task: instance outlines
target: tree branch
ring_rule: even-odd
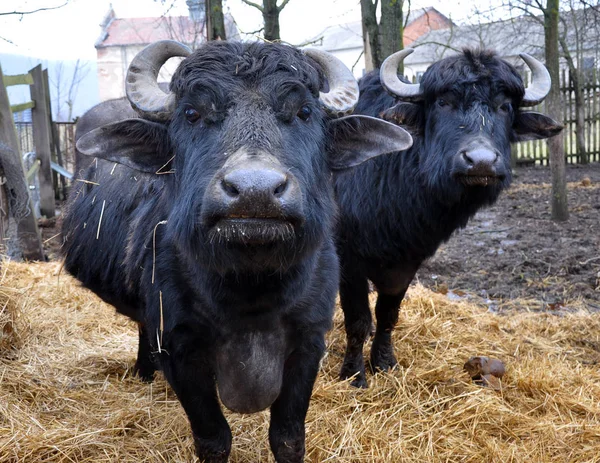
[[[361,58],[364,54],[364,48],[359,55],[355,62],[352,66],[351,69],[353,73],[354,71],[354,69],[359,62]]]
[[[264,13],[264,8],[260,5],[249,0],[242,0],[242,2],[257,9],[262,13]]]
[[[34,10],[26,11],[20,11],[4,12],[0,12],[0,16],[7,15],[22,15],[31,14],[42,11],[58,9],[63,7],[68,4],[70,0],[66,0],[63,4],[58,6],[52,7],[39,8]]]
[[[284,8],[287,4],[288,4],[290,0],[283,0],[283,1],[280,6],[277,7],[277,9],[280,13]]]
[[[448,49],[456,52],[459,53],[461,52],[461,49],[452,46],[448,43],[446,43],[435,41],[424,41],[426,42],[422,42],[417,45],[411,45],[412,47],[417,48],[424,45],[430,44],[439,46],[445,48],[443,49]]]

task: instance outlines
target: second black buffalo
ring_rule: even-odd
[[[377,321],[370,357],[372,369],[388,370],[397,364],[391,340],[391,333],[397,321],[400,305],[410,283],[423,261],[433,255],[441,243],[449,239],[453,232],[465,226],[470,218],[482,207],[493,204],[511,182],[510,145],[514,141],[551,137],[562,129],[561,125],[541,114],[522,110],[543,100],[550,88],[550,77],[544,66],[529,55],[521,55],[533,73],[532,83],[526,89],[517,69],[488,50],[468,50],[435,63],[426,70],[420,84],[407,84],[397,77],[398,64],[413,50],[407,49],[388,57],[379,72],[368,74],[360,82],[361,96],[355,112],[384,118],[406,127],[413,134],[414,145],[408,150],[379,157],[352,170],[335,175],[335,189],[340,210],[338,241],[342,273],[340,293],[348,341],[341,378],[353,377],[353,386],[367,387],[362,349],[372,327],[368,296],[368,279],[373,282],[378,292],[375,310]]]

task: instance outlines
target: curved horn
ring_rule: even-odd
[[[358,83],[349,69],[337,58],[330,53],[321,50],[313,49],[305,49],[304,53],[318,63],[322,68],[329,84],[329,93],[320,92],[320,100],[325,109],[334,116],[340,117],[352,111],[358,102],[359,92]]]
[[[384,61],[380,69],[380,80],[383,87],[390,93],[405,101],[414,101],[422,99],[422,95],[419,84],[409,84],[401,81],[398,77],[398,67],[403,60],[415,50],[411,48],[406,48],[391,55]]]
[[[158,86],[157,79],[160,68],[171,57],[188,57],[192,52],[187,46],[172,40],[163,40],[148,45],[135,56],[128,68],[126,80],[126,94],[132,106],[143,118],[154,121],[161,122],[168,120],[175,106],[175,95],[171,93],[164,93]]]
[[[530,85],[525,89],[525,93],[522,100],[521,106],[534,106],[540,103],[549,93],[551,86],[551,78],[549,72],[543,64],[531,56],[525,53],[521,53],[520,56],[531,70],[532,74],[532,79]]]

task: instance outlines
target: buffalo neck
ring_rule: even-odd
[[[355,168],[353,172],[342,172],[336,176],[335,183],[340,212],[338,227],[339,239],[350,242],[349,246],[363,258],[381,260],[409,260],[420,261],[431,256],[441,243],[449,239],[454,230],[465,227],[469,218],[485,205],[493,201],[488,195],[478,195],[476,191],[467,191],[460,195],[444,195],[442,191],[435,192],[428,185],[427,179],[421,171],[419,161],[422,144],[417,138],[411,149],[381,156]]]

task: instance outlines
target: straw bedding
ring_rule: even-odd
[[[328,350],[313,395],[307,419],[307,462],[599,462],[600,454],[600,315],[581,310],[560,315],[520,312],[498,315],[471,303],[451,300],[417,285],[410,290],[395,335],[396,354],[402,366],[388,374],[369,375],[370,389],[357,391],[337,379],[344,346],[341,312],[336,313],[335,329],[328,335]],[[182,408],[160,374],[152,385],[143,384],[130,374],[137,347],[136,327],[60,271],[60,263],[36,264],[4,263],[0,298],[0,462],[194,462],[191,434]],[[245,416],[227,413],[234,437],[231,462],[273,462],[268,445],[268,412]],[[501,393],[472,384],[461,366],[471,355],[485,355],[504,360],[507,369]]]

